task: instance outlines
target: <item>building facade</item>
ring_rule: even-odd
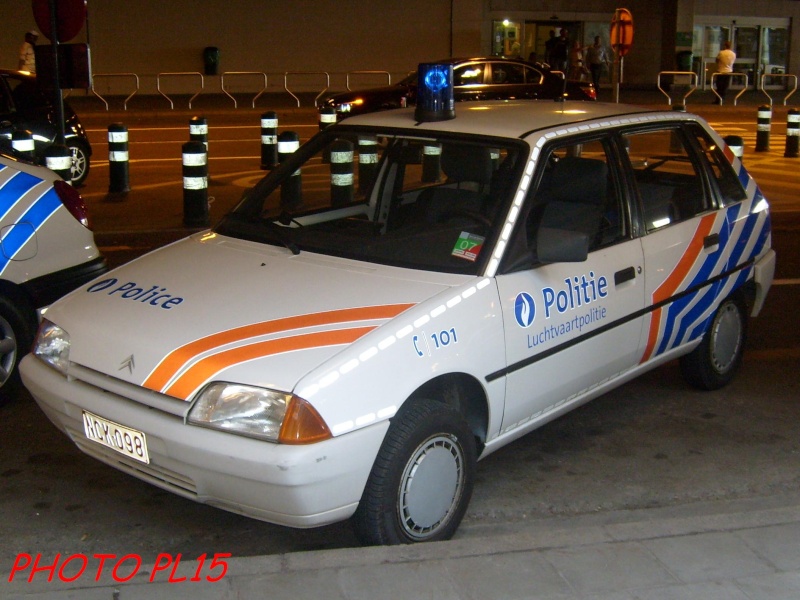
[[[219,75],[203,82],[206,91],[218,85],[220,73],[238,74],[233,87],[258,85],[263,73],[270,88],[281,87],[290,77],[295,85],[310,90],[398,80],[421,62],[452,56],[506,54],[518,44],[520,55],[544,58],[544,45],[551,30],[567,29],[570,39],[586,46],[598,35],[607,47],[610,22],[619,4],[610,0],[397,0],[295,0],[289,4],[272,0],[201,0],[188,4],[150,0],[88,0],[88,25],[75,41],[90,43],[95,86],[101,93],[128,93],[131,82],[120,74],[137,74],[141,93],[156,93],[161,73],[204,73],[204,49],[219,49]],[[793,0],[663,0],[630,0],[625,6],[633,16],[635,30],[632,47],[624,59],[622,85],[655,87],[661,71],[690,70],[697,74],[699,85],[709,85],[716,55],[723,41],[731,40],[738,55],[736,70],[748,76],[747,86],[758,87],[767,74],[766,85],[784,85],[800,66],[800,2]],[[6,26],[0,29],[0,66],[15,68],[17,50],[26,30],[35,28],[30,0],[1,0],[0,17]],[[198,85],[192,77],[174,78],[170,85],[190,91]],[[249,72],[255,83],[244,80]]]

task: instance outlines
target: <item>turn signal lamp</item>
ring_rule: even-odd
[[[455,118],[453,83],[453,67],[449,64],[424,63],[419,65],[418,72],[418,89],[415,113],[415,119],[419,122],[441,121]]]

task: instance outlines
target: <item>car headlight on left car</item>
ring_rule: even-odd
[[[67,332],[47,319],[42,319],[33,348],[32,353],[40,359],[53,367],[65,375],[67,375],[69,362],[70,344],[70,338]]]
[[[259,387],[223,382],[215,382],[203,389],[190,410],[187,419],[190,424],[217,429],[274,442],[290,444],[305,444],[317,442],[332,437],[328,427],[316,411],[308,402],[294,395]]]

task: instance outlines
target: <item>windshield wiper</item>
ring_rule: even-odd
[[[274,234],[278,241],[291,251],[293,255],[300,255],[300,248],[293,242],[286,232],[286,227],[277,224],[271,219],[260,217],[259,222],[267,228],[270,232]]]

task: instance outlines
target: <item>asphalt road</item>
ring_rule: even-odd
[[[715,392],[696,392],[683,383],[676,362],[668,364],[604,396],[495,453],[480,464],[473,499],[458,537],[487,536],[566,516],[602,517],[620,511],[666,509],[709,502],[771,499],[800,489],[800,402],[800,354],[798,301],[800,293],[800,250],[797,167],[776,151],[761,155],[746,155],[761,185],[773,201],[774,243],[779,254],[777,279],[761,317],[752,320],[743,369],[731,386]],[[138,554],[151,559],[163,551],[190,557],[222,552],[243,556],[351,546],[356,543],[347,523],[309,531],[291,530],[251,520],[185,500],[120,473],[83,455],[48,422],[24,390],[2,410],[0,429],[0,572],[7,572],[18,552],[33,552],[48,556],[82,553]],[[188,129],[175,121],[187,115],[152,115],[130,128],[139,140],[132,146],[131,193],[123,197],[109,196],[103,144],[96,140],[104,114],[85,119],[92,130],[97,160],[84,193],[94,217],[98,241],[114,265],[187,233],[182,226],[179,149]],[[249,124],[252,114],[214,115],[228,127],[210,135],[213,195],[212,218],[237,200],[245,186],[262,174],[258,166],[257,124]],[[310,134],[314,129],[313,113],[287,110],[283,118]],[[747,132],[747,123],[732,111],[715,113],[720,127]]]

